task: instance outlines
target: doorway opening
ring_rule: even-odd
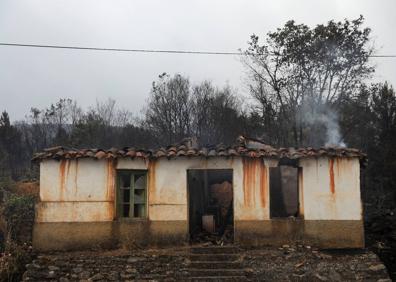
[[[234,238],[234,228],[233,224],[234,220],[233,199],[233,173],[232,169],[193,169],[187,171],[189,211],[189,234],[191,243],[199,243],[210,242],[217,245],[222,245],[232,243]]]

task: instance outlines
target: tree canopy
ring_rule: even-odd
[[[272,118],[272,124],[278,124],[278,129],[270,142],[282,145],[317,145],[324,144],[326,140],[338,144],[342,140],[332,140],[328,128],[339,121],[334,120],[338,114],[338,108],[342,102],[356,94],[366,78],[370,77],[375,68],[369,63],[369,57],[373,51],[370,41],[370,29],[362,27],[364,20],[362,16],[355,20],[339,22],[330,21],[325,25],[321,24],[311,28],[304,24],[297,24],[293,21],[288,21],[282,28],[278,28],[275,32],[269,32],[261,44],[258,35],[252,35],[242,61],[248,72],[250,93],[257,102],[264,121]]]

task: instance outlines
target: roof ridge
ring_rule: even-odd
[[[39,161],[45,159],[61,159],[94,158],[98,159],[107,158],[142,158],[149,159],[183,157],[236,157],[261,158],[287,158],[294,159],[325,156],[332,157],[347,157],[351,158],[355,157],[366,160],[367,156],[360,149],[341,147],[322,147],[318,148],[306,147],[301,147],[275,148],[267,144],[243,137],[239,136],[236,143],[230,146],[221,143],[214,145],[199,146],[191,143],[191,140],[187,140],[176,145],[170,145],[166,147],[160,147],[156,149],[150,149],[129,147],[104,149],[98,148],[88,149],[71,149],[61,146],[55,146],[34,154],[32,161]]]

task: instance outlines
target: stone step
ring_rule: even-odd
[[[240,259],[240,255],[238,254],[189,254],[188,258],[192,261],[207,261],[205,262],[212,261],[225,261],[232,262],[237,261]]]
[[[244,276],[201,276],[197,277],[192,277],[191,276],[190,281],[229,281],[247,281],[247,278]]]
[[[144,280],[150,281],[157,280],[161,280],[161,281],[167,277],[166,275],[160,274],[140,274],[138,277],[139,281]]]
[[[221,261],[194,261],[193,263],[192,261],[189,267],[193,269],[239,269],[241,268],[241,264],[239,262]]]
[[[199,254],[232,254],[237,253],[239,252],[238,248],[231,246],[213,246],[209,247],[193,247],[190,249],[192,253]]]
[[[242,269],[204,269],[190,268],[185,270],[188,272],[191,277],[216,277],[222,276],[220,277],[239,276],[245,276],[245,271]]]

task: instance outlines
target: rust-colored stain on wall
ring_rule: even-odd
[[[252,204],[252,194],[255,191],[251,191],[255,188],[256,178],[256,167],[254,161],[253,161],[249,159],[243,159],[243,182],[244,202],[244,206],[251,206]]]
[[[106,200],[109,201],[114,201],[115,197],[115,192],[116,186],[115,188],[116,174],[116,164],[117,160],[109,159],[108,158],[106,165],[107,178],[106,179]],[[114,205],[107,205],[105,211],[105,218],[114,218],[115,214],[115,210]],[[102,217],[103,216],[99,213],[95,213],[97,214],[93,214],[93,220],[95,221],[99,221]]]
[[[267,170],[265,165],[264,164],[263,160],[261,160],[260,163],[260,194],[261,206],[264,207],[266,206],[266,202],[267,184],[267,178],[268,180],[267,174]]]
[[[77,158],[75,161],[75,168],[74,183],[74,187],[75,193],[77,196],[78,187],[77,182],[78,184],[78,172],[79,162]]]
[[[67,160],[67,168],[66,175],[67,177],[70,171],[71,162],[73,161]]]
[[[115,160],[111,159],[108,159],[107,161],[106,168],[107,172],[106,185],[106,200],[110,201],[114,201],[115,181],[116,178],[115,173],[116,175],[115,169],[116,165],[115,164]]]
[[[335,188],[334,171],[334,159],[330,158],[329,161],[329,168],[330,184],[330,190],[333,195],[335,192]]]
[[[150,160],[148,163],[148,180],[147,178],[148,184],[148,193],[149,197],[152,197],[154,195],[155,195],[156,184],[155,180],[156,170],[156,161],[154,160]],[[153,199],[148,199],[150,203]]]
[[[63,199],[65,191],[65,184],[66,170],[65,172],[67,162],[70,162],[67,160],[62,159],[60,162],[59,169],[60,188],[60,200],[63,201]]]
[[[257,185],[256,186],[257,180],[257,171],[259,174],[260,202],[262,207],[266,206],[267,183],[267,171],[266,167],[263,162],[263,160],[257,159],[243,159],[243,182],[244,202],[244,206],[250,207],[254,206],[255,200],[255,192]]]
[[[103,212],[97,210],[92,212],[92,213],[90,216],[90,221],[97,222],[103,221],[103,219],[112,219],[114,216],[114,212],[113,214],[114,208],[113,210],[113,205],[109,204],[110,205],[106,205],[104,209],[105,213],[101,213]]]

